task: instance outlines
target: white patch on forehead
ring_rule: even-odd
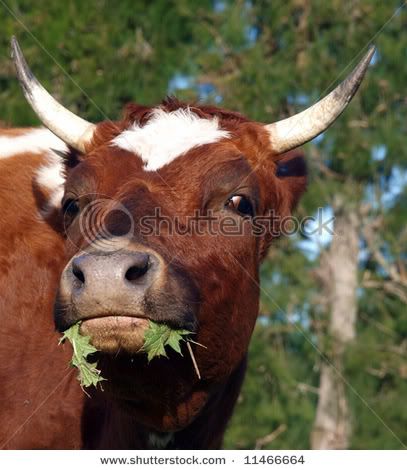
[[[68,148],[65,143],[48,130],[44,128],[38,129],[31,129],[23,134],[15,136],[0,136],[0,159],[16,156],[23,153],[27,153],[44,154],[46,161],[37,171],[35,178],[36,183],[42,188],[47,190],[49,197],[46,207],[41,210],[41,215],[45,216],[52,210],[60,206],[61,200],[63,195],[65,178],[63,172],[63,165],[62,158],[53,151],[67,152]]]
[[[120,148],[138,154],[142,159],[147,170],[157,170],[193,148],[201,145],[213,143],[230,136],[228,132],[219,128],[218,118],[207,119],[201,118],[189,109],[180,109],[171,112],[167,112],[160,108],[155,108],[148,122],[142,127],[135,123],[132,127],[122,133],[111,142]]]

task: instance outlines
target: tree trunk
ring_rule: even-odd
[[[356,332],[355,328],[357,311],[357,276],[359,243],[358,230],[358,219],[356,214],[342,210],[336,215],[335,224],[335,234],[329,248],[321,257],[321,264],[317,274],[322,284],[322,291],[330,313],[327,335],[329,339],[329,350],[326,354],[330,363],[323,361],[320,376],[319,395],[316,416],[311,436],[311,448],[316,449],[348,449],[351,429],[351,423],[346,394],[346,385],[342,379],[343,367],[343,356],[347,344],[355,338]]]

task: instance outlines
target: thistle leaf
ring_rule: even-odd
[[[184,340],[183,339],[181,335],[175,330],[172,330],[168,339],[167,344],[171,348],[178,353],[182,355],[180,344],[180,342]]]
[[[86,358],[91,354],[97,352],[97,350],[90,342],[90,337],[81,335],[79,331],[80,327],[80,321],[65,331],[58,344],[60,344],[67,340],[72,344],[73,350],[73,355],[70,363],[72,367],[76,367],[78,370],[78,379],[82,388],[86,387],[95,386],[99,383],[105,380],[101,375],[101,371],[97,367],[97,362],[91,363]]]
[[[164,324],[160,324],[150,321],[149,323],[149,327],[146,331],[144,337],[145,341],[142,350],[146,352],[148,361],[149,362],[155,357],[161,357],[159,356],[168,357],[165,348],[168,346],[178,353],[182,355],[180,343],[188,339],[184,338],[193,333],[189,331],[181,329],[179,330],[175,330]]]
[[[169,330],[167,326],[162,324],[157,324],[150,321],[149,327],[145,333],[144,339],[145,341],[142,349],[147,352],[148,358],[149,363],[154,357],[158,357],[162,356],[167,357],[165,350],[165,345],[167,338],[169,335]]]
[[[190,339],[189,336],[194,333],[183,329],[175,330],[164,324],[160,324],[150,321],[149,326],[145,333],[144,338],[145,342],[141,350],[147,353],[147,358],[149,363],[154,357],[167,357],[165,349],[168,346],[182,356],[181,347],[181,342],[186,342],[187,348],[190,355],[196,373],[199,379],[201,379],[201,375],[194,355],[190,343],[206,348],[206,347]]]

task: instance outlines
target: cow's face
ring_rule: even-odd
[[[276,218],[288,215],[305,186],[304,166],[301,157],[286,153],[312,139],[327,129],[345,108],[358,88],[374,52],[372,47],[347,78],[325,98],[300,114],[269,124],[251,123],[241,116],[214,108],[189,108],[167,101],[157,110],[133,106],[121,123],[94,125],[71,113],[54,100],[42,87],[28,68],[17,42],[12,39],[12,53],[25,96],[44,124],[82,156],[68,158],[64,200],[61,216],[65,218],[68,260],[61,279],[56,308],[56,324],[61,331],[78,321],[102,354],[108,373],[107,389],[138,409],[138,416],[145,415],[148,423],[159,429],[177,428],[191,421],[205,403],[209,388],[222,381],[235,369],[245,354],[258,309],[258,266],[272,238],[275,227],[272,223],[254,234],[252,228],[256,217]],[[137,354],[149,320],[193,331],[197,341],[204,345],[193,347],[203,380],[198,385],[191,364],[186,357],[172,355],[169,360],[154,359],[148,367],[144,354]]]
[[[81,331],[90,336],[97,349],[108,354],[137,354],[142,346],[144,333],[150,320],[195,333],[194,339],[204,346],[195,348],[197,361],[204,379],[225,377],[235,368],[245,355],[258,310],[258,266],[268,240],[263,229],[259,235],[254,229],[253,223],[256,217],[288,210],[304,186],[304,173],[300,177],[303,186],[295,189],[287,184],[288,178],[280,178],[276,173],[281,166],[270,162],[267,137],[259,124],[251,123],[236,115],[220,120],[212,114],[202,110],[190,111],[184,108],[155,112],[139,124],[132,123],[138,108],[133,108],[133,113],[118,127],[131,129],[120,132],[102,124],[96,135],[96,144],[68,170],[62,207],[69,260],[62,274],[56,305],[56,324],[61,331],[81,320]],[[186,356],[185,367],[192,369],[192,364]]]

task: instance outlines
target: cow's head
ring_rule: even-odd
[[[66,177],[61,213],[66,233],[67,262],[61,277],[55,312],[56,326],[62,331],[80,320],[82,329],[103,354],[109,378],[104,388],[127,402],[150,400],[157,418],[152,424],[158,429],[174,428],[191,419],[206,400],[205,390],[225,380],[244,359],[258,311],[259,285],[258,267],[272,239],[279,232],[278,219],[288,215],[306,186],[305,167],[302,156],[293,150],[325,130],[343,110],[360,84],[373,52],[369,51],[349,77],[324,99],[299,115],[268,125],[251,121],[239,114],[208,106],[188,106],[169,98],[154,109],[130,104],[122,121],[90,124],[65,109],[47,93],[29,71],[18,45],[14,41],[13,50],[17,69],[26,97],[44,124],[72,148],[65,157]],[[149,366],[144,355],[139,353],[149,320],[194,332],[194,339],[206,347],[194,346],[195,355],[202,377],[201,383],[195,376],[191,360],[174,354],[169,360],[156,359]],[[186,397],[191,397],[188,412],[168,415],[169,403],[185,403]],[[159,389],[162,393],[156,403],[153,398]]]

